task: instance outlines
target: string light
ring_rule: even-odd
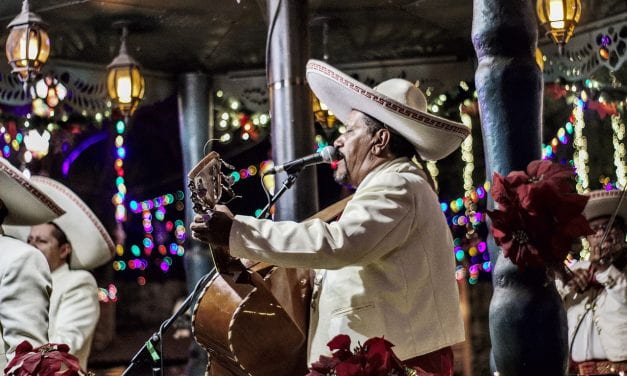
[[[576,187],[578,193],[582,194],[590,191],[589,187],[588,170],[587,161],[588,163],[587,139],[583,134],[583,129],[585,126],[583,111],[584,104],[582,100],[578,98],[575,102],[575,106],[573,110],[574,125],[574,139],[573,144],[575,148],[573,159],[578,177]]]
[[[626,185],[627,179],[625,168],[625,147],[624,143],[625,131],[625,126],[622,120],[619,112],[616,114],[611,116],[611,120],[613,133],[614,159],[614,164],[616,168],[617,186],[619,189],[623,189]]]
[[[473,150],[473,138],[471,132],[462,143],[461,147],[462,153],[462,160],[464,163],[463,173],[463,177],[464,191],[468,194],[474,189],[473,182],[474,161]],[[460,116],[463,124],[470,130],[472,130],[472,120],[471,116],[464,112],[460,110]]]

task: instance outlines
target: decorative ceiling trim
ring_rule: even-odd
[[[106,73],[104,67],[80,62],[57,61],[44,70],[43,75],[51,74],[66,86],[69,93],[62,103],[70,107],[74,112],[91,114],[104,113],[111,109],[106,103],[110,103],[106,88]],[[147,92],[143,105],[159,102],[176,93],[176,76],[153,71],[147,71],[146,78]],[[30,104],[32,100],[31,96],[24,91],[22,85],[15,76],[2,69],[0,73],[0,103],[14,106]]]
[[[616,71],[620,69],[627,59],[627,13],[623,13],[614,17],[592,24],[580,31],[576,30],[576,34],[564,48],[564,54],[560,57],[557,47],[550,42],[539,47],[546,57],[544,68],[544,78],[546,83],[560,79],[568,81],[576,81],[590,78],[593,73],[604,67],[611,71]]]

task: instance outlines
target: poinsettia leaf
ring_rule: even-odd
[[[320,355],[319,360],[311,364],[311,369],[319,372],[326,373],[333,369],[339,362],[339,360],[333,357],[329,357],[324,355]]]
[[[574,179],[574,171],[571,167],[550,161],[546,160],[537,160],[530,163],[527,168],[528,175],[543,180],[566,181]]]
[[[41,353],[36,353],[32,352],[27,354],[23,357],[23,362],[21,368],[30,374],[35,374],[35,371],[38,367],[41,362],[43,357],[42,357]]]
[[[514,204],[515,194],[506,180],[499,174],[495,172],[493,175],[493,180],[492,184],[491,193],[493,198],[499,205],[502,209],[506,209],[510,205]]]
[[[62,363],[56,359],[53,359],[44,357],[40,365],[40,369],[39,376],[54,376],[56,372],[60,370],[61,368]]]
[[[514,189],[521,185],[526,183],[530,181],[530,176],[525,173],[526,172],[520,171],[511,171],[505,178],[505,180],[506,184],[511,188],[509,189]]]
[[[327,343],[327,345],[331,351],[336,350],[346,350],[350,351],[350,348],[351,340],[350,336],[344,334],[340,334],[336,336],[333,339]]]
[[[337,365],[335,369],[337,376],[367,376],[360,365],[361,364],[346,362],[342,362]]]
[[[28,342],[29,341],[23,340],[16,348],[16,355],[14,356],[18,357],[23,354],[31,352],[33,349],[32,345]]]

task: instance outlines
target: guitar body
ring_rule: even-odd
[[[303,375],[307,373],[306,359],[308,314],[311,291],[310,271],[305,269],[293,269],[264,266],[262,270],[255,271],[252,267],[242,283],[242,275],[216,274],[206,286],[193,311],[192,328],[196,341],[207,350],[211,357],[212,367],[211,374],[218,376],[286,376]]]
[[[209,353],[211,359],[210,376],[294,376],[307,374],[307,345],[309,310],[312,288],[311,283],[312,271],[308,269],[283,268],[263,263],[235,261],[225,252],[212,252],[213,261],[219,271],[205,287],[193,310],[192,321],[192,330],[196,341]],[[230,186],[235,182],[221,171],[223,166],[234,169],[219,158],[218,153],[210,152],[188,173],[189,183],[194,211],[199,214],[210,213],[226,191],[228,197],[236,197]],[[343,209],[350,197],[348,197],[311,217],[327,221],[334,219]]]

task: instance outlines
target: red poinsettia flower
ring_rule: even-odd
[[[310,372],[307,376],[327,376],[331,375],[342,376],[376,376],[405,375],[406,371],[402,363],[392,351],[393,344],[382,338],[376,337],[369,339],[362,345],[358,344],[353,353],[350,348],[351,341],[349,336],[341,334],[333,338],[327,345],[333,351],[332,357],[324,356],[320,356],[319,360],[311,365]],[[427,375],[428,374],[418,372],[418,375]]]
[[[530,266],[541,266],[543,261],[541,256],[542,252],[541,248],[549,243],[551,238],[550,223],[545,216],[533,216],[518,207],[511,206],[507,211],[488,211],[488,214],[492,220],[492,233],[497,244],[502,247],[504,256],[509,258],[513,262],[523,268]]]
[[[497,173],[494,174],[492,192],[494,200],[500,204],[505,209],[509,206],[518,203],[524,208],[528,210],[543,206],[552,197],[547,197],[552,193],[565,193],[573,191],[574,176],[574,171],[570,167],[544,160],[531,162],[525,171],[513,171],[504,178]]]
[[[17,346],[15,356],[9,363],[4,370],[6,376],[84,376],[85,372],[80,367],[79,360],[74,356],[68,353],[69,347],[64,344],[48,344],[35,348],[27,341],[24,341]]]
[[[572,241],[578,237],[592,233],[585,217],[581,214],[589,197],[573,193],[574,171],[569,167],[547,161],[532,161],[525,171],[513,171],[504,178],[495,172],[492,192],[493,198],[499,205],[499,209],[487,212],[493,222],[492,231],[495,240],[503,249],[503,254],[521,267],[533,266],[538,267],[545,265],[551,267],[559,266],[570,248]]]

